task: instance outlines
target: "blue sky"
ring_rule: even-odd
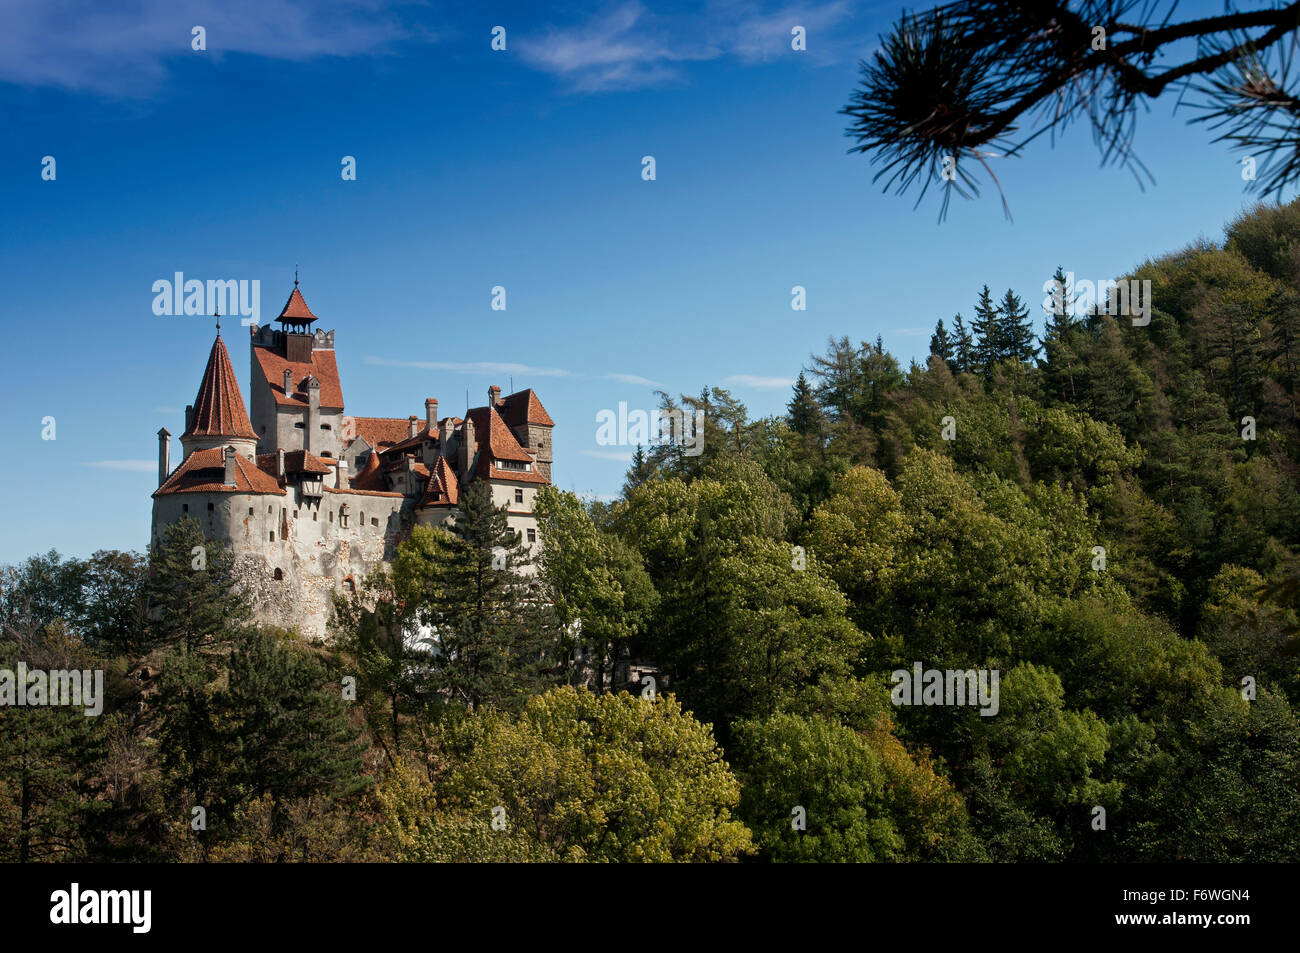
[[[883,341],[903,361],[924,356],[935,319],[968,312],[979,286],[1011,287],[1033,304],[1058,263],[1082,277],[1108,278],[1203,235],[1214,239],[1246,203],[1239,158],[1162,98],[1140,121],[1135,146],[1157,182],[1142,192],[1125,170],[1102,167],[1086,127],[995,166],[1015,216],[1008,223],[992,191],[937,222],[937,199],[882,194],[866,158],[849,154],[842,109],[855,85],[857,64],[901,11],[897,4],[714,2],[699,4],[439,4],[289,0],[142,0],[102,15],[65,0],[6,0],[0,10],[0,279],[0,439],[0,486],[13,501],[0,534],[0,563],[55,548],[79,556],[100,548],[142,549],[147,541],[159,426],[179,435],[215,332],[209,318],[154,315],[152,284],[179,271],[192,278],[260,280],[264,323],[279,313],[300,262],[302,290],[324,328],[334,328],[348,413],[382,416],[422,415],[425,396],[438,397],[443,414],[483,403],[488,385],[535,387],[556,422],[554,480],[562,488],[609,496],[622,484],[625,451],[595,444],[598,410],[655,406],[654,389],[696,393],[704,385],[728,386],[758,416],[782,411],[792,378],[831,335]],[[224,332],[247,399],[248,332],[227,320]],[[807,52],[789,49],[793,24],[807,27]],[[791,286],[807,288],[807,311],[791,311]],[[206,27],[207,51],[191,50],[192,26]],[[507,311],[490,310],[494,285],[506,287]],[[657,180],[641,180],[642,156],[655,156]],[[506,27],[507,51],[489,48],[495,25]],[[1209,2],[1180,6],[1179,16],[1222,9]],[[55,156],[57,179],[42,181],[41,159]],[[356,181],[341,178],[342,157],[356,157]],[[44,417],[56,418],[56,440],[42,440]]]

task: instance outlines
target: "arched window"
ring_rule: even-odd
[[[274,581],[282,581],[284,577],[282,569],[278,567],[274,569],[273,576]]]
[[[342,585],[343,591],[347,593],[354,593],[356,588],[355,584],[355,580],[353,576],[350,575],[343,580]]]

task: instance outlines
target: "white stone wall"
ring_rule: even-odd
[[[408,517],[404,498],[328,492],[318,499],[300,499],[295,487],[283,496],[233,493],[197,493],[171,494],[154,500],[154,540],[160,539],[162,527],[187,515],[195,517],[207,534],[228,544],[236,557],[237,578],[253,597],[255,618],[260,622],[291,628],[311,637],[325,636],[331,606],[330,594],[350,576],[359,587],[368,573],[393,556]],[[287,529],[287,538],[281,538],[282,526]],[[341,513],[347,504],[346,524]],[[274,578],[277,568],[283,578]]]

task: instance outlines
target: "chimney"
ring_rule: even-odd
[[[447,417],[439,426],[438,435],[442,455],[446,456],[451,443],[454,427],[451,417]]]
[[[500,405],[501,401],[501,388],[496,385],[489,386],[488,397],[488,404],[492,407],[496,407]]]
[[[283,373],[283,388],[286,396],[292,396],[293,392],[292,369],[286,368]]]
[[[346,459],[339,458],[336,468],[336,489],[348,489],[350,485],[348,477],[348,465]]]
[[[437,431],[437,419],[438,401],[434,398],[427,398],[425,402],[426,416],[426,425],[428,433],[431,439]]]
[[[414,438],[418,431],[418,417],[415,415],[410,415],[408,419],[408,438]]]
[[[308,408],[303,449],[314,454],[321,449],[320,426],[320,382],[313,376],[309,376],[307,380]]]
[[[187,405],[185,409],[185,432],[189,433],[192,427],[194,415],[194,409],[193,405]]]
[[[475,430],[473,422],[468,412],[464,420],[460,445],[458,449],[459,468],[461,479],[469,480],[470,465],[472,464],[476,448]]]
[[[224,477],[223,484],[230,486],[235,485],[236,461],[236,452],[234,446],[227,446],[224,451]]]
[[[159,445],[158,454],[159,487],[165,482],[170,472],[169,460],[170,444],[170,434],[165,428],[161,428],[158,432]]]
[[[277,469],[276,474],[279,479],[283,480],[285,477],[285,452],[283,448],[277,448]]]

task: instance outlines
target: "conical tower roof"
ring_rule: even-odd
[[[246,410],[226,347],[218,331],[209,357],[195,402],[193,417],[182,438],[219,436],[257,439]]]
[[[307,324],[317,320],[317,316],[312,313],[300,291],[295,278],[295,285],[283,309],[277,319],[284,324]]]

